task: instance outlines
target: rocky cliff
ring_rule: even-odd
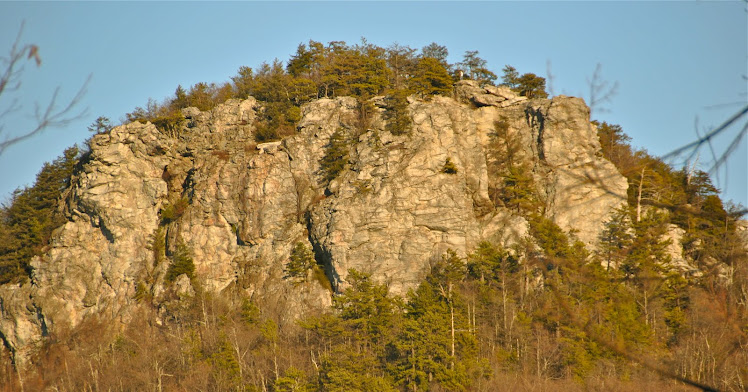
[[[207,113],[188,107],[182,129],[166,134],[150,123],[131,123],[92,137],[89,153],[81,161],[61,206],[69,221],[56,231],[47,253],[31,262],[35,271],[29,284],[0,286],[0,338],[22,363],[51,333],[73,330],[89,317],[127,324],[139,306],[150,303],[166,318],[173,303],[201,291],[252,298],[286,322],[331,303],[330,286],[314,279],[289,279],[284,269],[295,243],[302,242],[314,251],[317,262],[323,267],[333,290],[345,288],[347,273],[352,268],[371,273],[375,280],[388,283],[392,293],[403,294],[428,274],[430,263],[450,248],[465,256],[482,239],[510,245],[527,236],[528,224],[518,213],[493,201],[488,191],[501,182],[490,169],[497,120],[505,122],[507,135],[519,146],[518,156],[530,166],[546,215],[592,248],[609,212],[624,202],[627,183],[611,163],[602,158],[595,128],[589,123],[589,110],[581,99],[561,96],[548,100],[526,100],[503,88],[482,87],[468,80],[457,84],[455,98],[437,97],[427,101],[412,99],[407,111],[413,123],[409,134],[396,136],[386,131],[382,107],[364,130],[356,120],[357,103],[353,98],[319,99],[303,106],[296,134],[275,143],[255,144],[252,125],[261,106],[255,99],[229,101]],[[349,159],[342,173],[329,183],[323,182],[319,164],[333,133],[342,129],[349,141]],[[181,245],[190,251],[195,267],[194,280],[182,275],[172,281],[165,279],[169,261],[157,257],[154,242],[162,232],[167,255],[173,255]],[[456,170],[444,171],[447,160]]]

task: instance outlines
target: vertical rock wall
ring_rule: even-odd
[[[458,84],[457,96],[468,104],[442,97],[412,102],[409,108],[414,127],[409,135],[395,136],[385,131],[380,115],[368,129],[359,129],[355,122],[357,105],[353,98],[320,99],[303,106],[297,133],[279,143],[255,144],[251,132],[259,105],[254,99],[229,101],[210,112],[184,109],[185,125],[177,134],[166,135],[150,124],[131,123],[92,138],[90,154],[82,161],[64,201],[68,222],[56,232],[47,253],[33,261],[34,273],[29,284],[0,286],[0,337],[22,363],[50,331],[72,330],[90,316],[127,323],[137,306],[152,306],[168,314],[167,303],[176,292],[187,295],[203,290],[253,298],[282,322],[289,322],[310,310],[329,307],[332,293],[318,281],[290,281],[283,272],[294,243],[301,242],[313,249],[335,289],[344,289],[350,268],[371,273],[376,280],[387,283],[392,293],[403,294],[418,284],[429,271],[430,264],[450,248],[465,256],[482,239],[511,245],[527,235],[527,221],[514,213],[491,203],[487,187],[499,179],[489,177],[486,159],[495,121],[506,119],[510,133],[520,141],[522,158],[531,162],[540,193],[545,196],[547,215],[566,230],[576,229],[578,237],[592,246],[609,212],[624,201],[626,182],[601,155],[594,128],[589,122],[589,111],[580,99],[559,97],[549,100],[524,100],[503,88],[479,88],[475,83]],[[148,248],[159,225],[164,228],[168,254],[183,243],[192,253],[196,271],[195,282],[182,277],[172,284],[163,279],[169,263],[154,264],[154,252]],[[332,133],[343,129],[350,141],[350,157],[345,170],[328,185],[322,181],[319,164]],[[181,201],[187,206],[167,223],[158,212]],[[444,171],[447,159],[455,165],[456,173]],[[150,293],[145,304],[138,290]]]

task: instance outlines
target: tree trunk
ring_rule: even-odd
[[[449,303],[451,322],[451,357],[452,355],[450,367],[453,371],[454,368],[455,354],[455,336],[454,317],[454,313],[453,304],[450,297]],[[450,288],[450,295],[451,293],[451,286]]]
[[[638,188],[637,203],[637,210],[636,221],[639,222],[641,221],[641,204],[642,196],[643,184],[645,168],[643,168],[642,171]]]

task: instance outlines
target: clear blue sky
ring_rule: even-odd
[[[198,2],[71,2],[0,2],[0,55],[6,56],[20,26],[25,21],[23,42],[39,45],[43,66],[26,65],[20,97],[23,110],[0,118],[6,137],[29,128],[34,102],[44,104],[58,85],[64,98],[72,96],[91,73],[92,77],[81,107],[88,109],[85,117],[63,129],[51,129],[43,135],[17,145],[0,156],[0,201],[15,188],[32,183],[42,164],[59,156],[64,149],[89,137],[86,127],[101,115],[117,121],[137,106],[143,106],[150,97],[159,100],[172,95],[177,85],[188,87],[196,82],[227,82],[242,65],[255,67],[264,61],[287,60],[301,42],[342,40],[354,44],[362,38],[384,47],[395,42],[418,49],[434,41],[449,48],[451,62],[458,62],[466,50],[477,50],[496,74],[507,63],[524,72],[547,76],[548,63],[552,72],[554,93],[588,97],[587,81],[598,63],[602,65],[603,78],[620,86],[607,111],[593,113],[594,118],[622,125],[634,144],[660,156],[696,138],[696,128],[703,132],[719,124],[746,104],[747,19],[746,2],[597,2]],[[715,181],[728,198],[748,206],[748,147],[745,139]],[[736,132],[736,128],[713,146],[719,152]],[[701,153],[701,163],[712,160],[708,149]],[[0,110],[8,104],[8,96],[0,97]]]

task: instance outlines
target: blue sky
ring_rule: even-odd
[[[30,184],[43,163],[60,155],[65,148],[90,137],[86,129],[98,116],[107,116],[115,122],[151,97],[159,101],[172,94],[178,84],[186,88],[197,82],[229,81],[241,65],[255,67],[264,61],[287,60],[299,44],[310,39],[323,42],[340,40],[355,44],[362,37],[382,47],[395,43],[420,48],[434,41],[449,48],[451,62],[458,62],[466,50],[478,50],[493,71],[499,74],[505,63],[515,66],[521,73],[532,72],[545,77],[550,65],[553,93],[589,97],[588,80],[600,63],[604,80],[618,83],[618,92],[606,107],[592,114],[595,119],[620,124],[636,145],[660,156],[697,138],[696,128],[704,134],[746,105],[746,87],[748,39],[746,2],[722,2],[307,2],[0,2],[0,56],[6,56],[23,20],[26,24],[21,42],[39,45],[42,67],[27,63],[18,96],[23,109],[0,119],[5,137],[30,128],[34,103],[45,104],[59,85],[63,100],[74,95],[90,74],[91,79],[80,107],[87,114],[65,128],[51,129],[43,135],[17,145],[0,156],[0,201],[17,187]],[[744,140],[715,180],[727,198],[748,206],[748,142]],[[715,141],[714,149],[720,152],[737,132],[737,128]],[[711,157],[708,148],[701,153],[702,169],[707,169]],[[0,111],[6,106],[10,96],[0,96]]]

